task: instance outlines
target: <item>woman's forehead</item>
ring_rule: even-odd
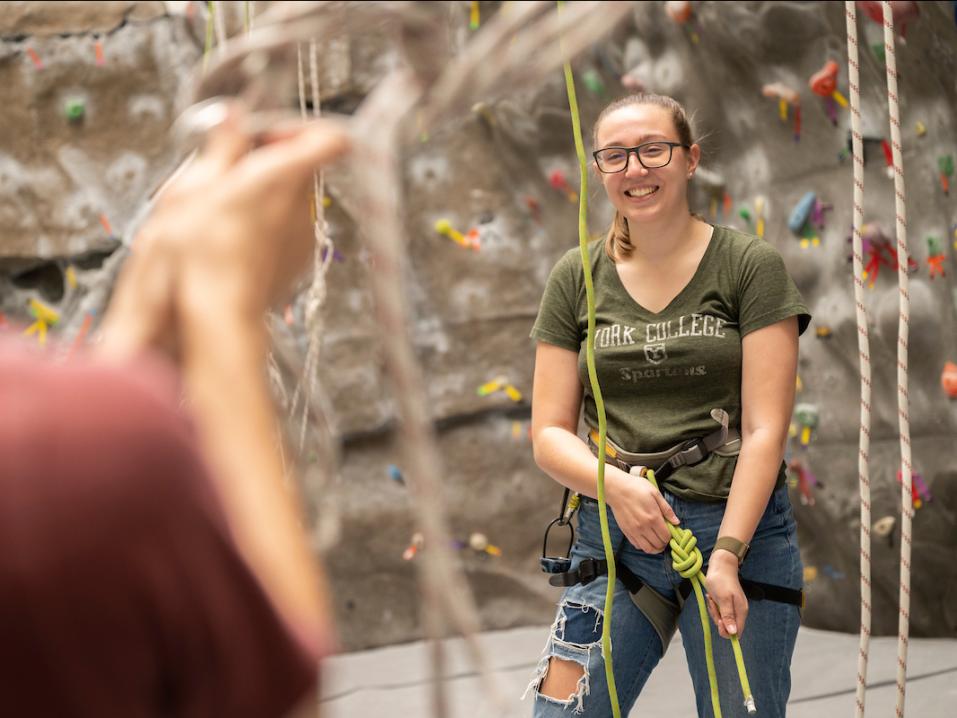
[[[599,146],[622,144],[639,144],[643,141],[658,139],[674,139],[675,129],[670,113],[667,109],[656,105],[643,104],[639,105],[629,105],[616,109],[603,118],[598,129],[597,137]]]

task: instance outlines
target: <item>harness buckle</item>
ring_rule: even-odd
[[[683,466],[692,466],[704,460],[709,453],[706,445],[703,439],[698,438],[690,440],[686,443],[685,447],[676,452],[668,461],[673,467],[677,468]]]
[[[607,572],[606,563],[604,560],[598,560],[591,558],[586,558],[580,562],[578,568],[580,583],[583,585],[587,585],[601,575]]]

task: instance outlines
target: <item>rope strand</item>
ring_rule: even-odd
[[[583,264],[586,293],[588,324],[586,343],[586,362],[592,392],[595,399],[599,426],[597,492],[601,533],[608,571],[608,580],[604,606],[604,615],[601,640],[602,654],[613,718],[620,718],[620,709],[612,663],[611,628],[613,603],[616,578],[615,555],[610,536],[606,504],[604,475],[606,448],[607,424],[601,389],[596,372],[594,352],[595,334],[595,299],[588,247],[587,212],[587,164],[581,130],[580,117],[570,61],[565,60],[563,68],[572,121],[575,146],[580,170],[579,215],[578,229],[580,250]],[[559,14],[564,2],[557,2]],[[564,43],[560,41],[564,55]]]
[[[901,512],[902,516],[898,643],[897,696],[896,714],[898,718],[904,718],[907,654],[909,629],[911,553],[913,509],[912,504],[912,474],[908,398],[908,325],[909,321],[908,262],[905,193],[899,113],[899,104],[893,19],[890,3],[885,0],[882,4],[884,22],[885,60],[888,94],[889,116],[894,175],[899,295],[900,307],[897,354],[898,408],[901,460]]]
[[[860,575],[861,613],[856,699],[856,718],[864,717],[871,626],[871,516],[869,466],[869,444],[871,392],[871,374],[868,325],[864,296],[862,244],[864,172],[860,106],[859,67],[859,47],[857,37],[857,21],[856,4],[851,0],[845,3],[847,28],[849,93],[853,159],[853,271],[859,355],[861,400],[858,463],[860,504]]]

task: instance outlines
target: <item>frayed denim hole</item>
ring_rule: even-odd
[[[579,604],[567,603],[562,607],[563,615],[563,635],[559,638],[567,643],[584,646],[600,641],[602,633],[603,621],[603,613],[599,609]]]

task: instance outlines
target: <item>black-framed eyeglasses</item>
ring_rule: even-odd
[[[647,169],[661,168],[669,164],[675,147],[691,148],[686,144],[668,141],[651,141],[632,147],[621,147],[615,146],[603,148],[593,152],[593,156],[600,171],[604,173],[614,173],[624,171],[627,167],[631,153],[635,153],[640,164]]]

